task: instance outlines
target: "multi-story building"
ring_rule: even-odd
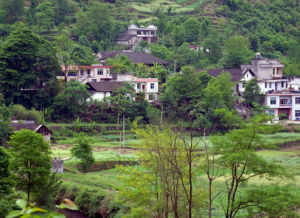
[[[131,46],[132,49],[134,49],[134,47],[138,45],[139,41],[143,40],[144,41],[148,41],[146,42],[152,43],[156,42],[157,38],[156,31],[157,33],[157,27],[154,25],[150,25],[146,27],[142,26],[140,27],[136,26],[138,25],[132,24],[128,27],[127,31],[122,34],[117,40],[117,44],[122,45],[127,45]]]
[[[80,82],[85,84],[89,82],[100,82],[100,80],[108,80],[112,79],[111,71],[112,66],[103,66],[99,64],[93,64],[95,65],[87,66],[77,66],[76,69],[76,71],[72,73],[68,73],[67,77],[67,81],[73,80],[77,80]],[[59,79],[65,80],[65,76],[57,76],[58,80]],[[72,69],[75,69],[75,67],[72,66]],[[76,72],[77,70],[77,74]]]
[[[89,87],[88,91],[89,90],[92,95],[92,99],[97,100],[102,100],[106,97],[112,96],[111,95],[113,91],[113,90],[120,87],[126,82],[132,85],[132,86],[135,90],[136,93],[142,93],[142,91],[145,95],[145,99],[150,102],[153,102],[158,100],[158,79],[156,78],[138,78],[133,76],[135,75],[131,74],[114,74],[110,80],[102,80],[99,82],[88,82],[87,84]]]
[[[276,91],[278,92],[267,93],[265,97],[265,105],[270,108],[268,110],[270,115],[274,116],[274,120],[278,120],[282,113],[288,120],[299,121],[300,121],[300,92],[294,92]]]

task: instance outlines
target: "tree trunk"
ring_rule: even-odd
[[[212,213],[212,179],[209,179],[209,206],[208,217],[211,218],[212,216],[211,211]]]

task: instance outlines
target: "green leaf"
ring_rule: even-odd
[[[26,208],[27,202],[26,201],[22,199],[18,199],[16,202],[16,206],[17,205],[22,209],[24,210]]]
[[[32,209],[32,213],[39,212],[47,213],[47,210],[42,209],[37,207],[36,207]]]
[[[65,218],[65,215],[58,213],[54,213],[53,216],[53,218]]]
[[[13,210],[15,211],[11,211],[8,215],[7,214],[5,218],[9,218],[20,217],[18,216],[22,215],[21,211]]]

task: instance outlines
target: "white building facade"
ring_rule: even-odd
[[[265,99],[265,105],[269,107],[269,114],[273,116],[275,120],[279,120],[280,115],[281,116],[285,116],[288,120],[296,121],[300,121],[300,92],[279,92],[277,93],[273,92],[275,93],[266,94]]]

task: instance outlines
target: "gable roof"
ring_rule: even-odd
[[[100,60],[98,61],[104,61],[109,58],[113,58],[117,55],[123,55],[127,57],[130,61],[136,64],[138,63],[142,63],[147,65],[151,65],[154,63],[165,65],[169,64],[168,62],[162,59],[156,57],[147,53],[129,52],[124,52],[120,51],[116,52],[117,51],[113,51],[111,52],[100,52],[100,53],[102,57],[98,59]]]
[[[16,131],[18,130],[25,129],[29,129],[33,131],[37,131],[41,128],[43,127],[47,129],[48,131],[52,133],[52,131],[43,124],[37,124],[33,123],[25,124],[15,123],[10,124],[13,126]]]
[[[156,78],[138,78],[134,81],[137,82],[158,82],[158,79]]]
[[[215,77],[219,76],[222,72],[228,72],[230,73],[232,78],[232,82],[237,82],[241,80],[245,72],[248,72],[241,69],[197,69],[196,72],[200,72],[204,71],[208,73],[210,75],[214,77]],[[253,73],[252,70],[251,72]]]
[[[123,85],[122,82],[108,81],[103,81],[99,82],[90,82],[86,84],[89,86],[88,90],[92,92],[111,92],[115,89],[121,87]]]

